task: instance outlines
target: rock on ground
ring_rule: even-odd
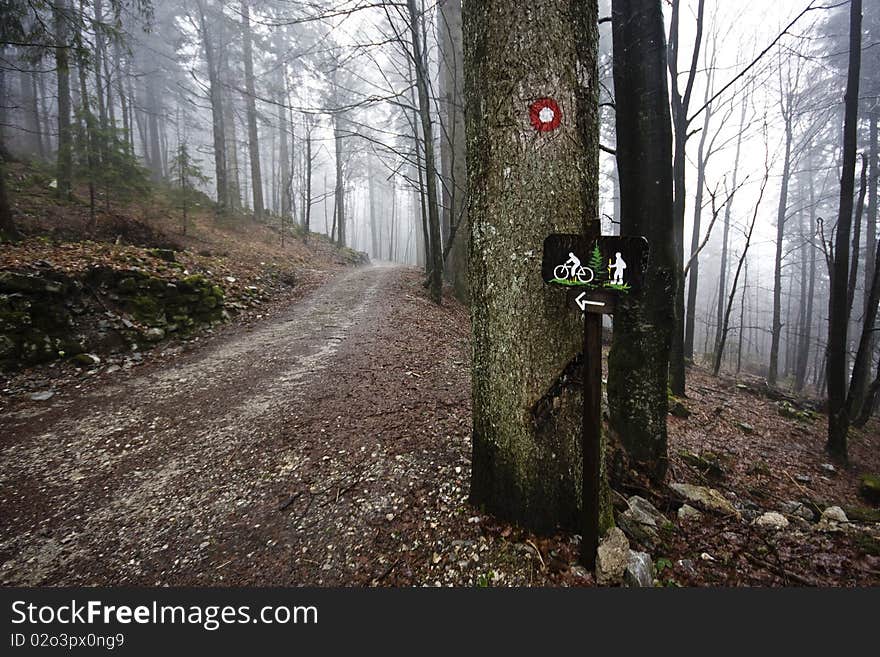
[[[819,521],[818,528],[822,531],[836,532],[837,531],[843,531],[843,525],[849,522],[845,512],[838,506],[832,506],[825,509],[822,514]]]
[[[688,501],[703,509],[729,515],[740,516],[739,512],[734,508],[730,501],[725,498],[721,493],[714,489],[702,486],[680,483],[671,483],[670,488]]]
[[[700,511],[688,504],[683,504],[678,510],[677,514],[680,521],[685,522],[695,521],[700,519],[704,516]]]
[[[668,519],[646,499],[633,495],[627,502],[628,508],[618,516],[618,524],[628,538],[646,546],[654,546],[660,540],[658,530],[669,523]]]
[[[597,551],[596,570],[596,580],[599,585],[616,585],[622,583],[629,560],[629,542],[622,530],[614,526],[606,534],[600,543]]]
[[[780,530],[788,527],[789,521],[781,514],[777,512],[765,512],[756,518],[752,523],[753,525],[758,527],[776,530]]]
[[[629,587],[653,587],[654,575],[653,561],[648,553],[630,550],[626,568],[624,575],[624,583]]]

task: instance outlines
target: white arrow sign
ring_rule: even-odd
[[[600,306],[605,306],[605,303],[600,301],[595,301],[587,299],[587,292],[582,292],[575,300],[577,304],[581,311],[584,311],[587,305]]]

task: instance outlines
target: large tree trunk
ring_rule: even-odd
[[[72,173],[73,169],[72,158],[71,101],[69,63],[67,15],[70,8],[67,0],[56,0],[53,4],[53,13],[55,32],[55,55],[57,87],[58,122],[57,181],[57,194],[59,199],[70,200],[72,193]]]
[[[264,214],[263,188],[261,171],[260,156],[255,99],[256,101],[253,65],[253,55],[252,36],[250,24],[249,1],[243,1],[241,4],[242,14],[243,46],[245,76],[249,150],[252,186],[254,218],[258,220],[262,219]]]
[[[466,3],[464,7],[466,120],[467,124],[473,351],[473,453],[470,501],[495,514],[536,530],[578,526],[580,500],[582,392],[580,356],[583,326],[564,293],[543,285],[539,271],[544,238],[554,232],[583,233],[593,237],[599,233],[598,192],[597,6],[595,0],[536,0],[529,4],[514,4],[501,0]],[[563,112],[559,128],[539,134],[530,124],[529,107],[538,97],[553,96]],[[604,527],[612,522],[607,504],[602,515]]]
[[[441,110],[443,118],[444,134],[441,140],[441,156],[444,184],[443,194],[444,226],[444,252],[448,254],[446,261],[446,275],[452,286],[456,297],[464,302],[468,301],[468,250],[466,140],[464,120],[463,83],[463,58],[461,8],[461,0],[442,0],[439,7],[440,11],[439,25],[441,49],[441,69],[442,101]]]
[[[419,26],[419,15],[416,8],[415,0],[407,0],[416,83],[418,94],[418,109],[422,130],[425,171],[425,185],[430,247],[430,291],[432,299],[439,304],[442,296],[442,281],[443,267],[437,187],[437,174],[434,153],[433,129],[427,83],[429,73],[425,68],[426,61]]]
[[[227,211],[229,198],[227,183],[226,152],[223,107],[218,67],[218,60],[214,49],[210,31],[208,29],[205,11],[204,0],[198,0],[200,28],[209,76],[211,110],[217,203],[217,212],[220,216]]]
[[[620,184],[621,235],[643,235],[649,240],[649,262],[642,294],[622,301],[614,318],[614,337],[609,359],[607,387],[611,422],[632,464],[656,480],[662,480],[667,468],[667,378],[676,276],[674,247],[672,239],[672,183],[670,166],[672,144],[666,71],[666,45],[660,0],[614,0],[612,7],[613,50],[617,145],[617,167]]]
[[[857,139],[858,102],[861,53],[862,0],[851,0],[850,13],[850,35],[848,77],[845,98],[845,111],[842,154],[842,167],[839,208],[831,276],[831,286],[828,317],[829,324],[826,371],[829,417],[827,447],[830,454],[844,462],[847,458],[847,435],[849,427],[846,399],[847,392],[846,369],[847,332],[848,325],[847,300],[848,273],[850,264],[850,237],[852,218]]]

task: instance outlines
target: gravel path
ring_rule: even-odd
[[[408,271],[388,265],[344,272],[280,314],[250,327],[239,327],[200,350],[151,371],[92,382],[91,389],[64,391],[48,401],[25,403],[0,417],[0,525],[0,579],[6,584],[275,584],[369,582],[382,577],[387,567],[365,539],[384,540],[371,525],[390,522],[403,506],[403,498],[420,485],[419,467],[408,468],[407,430],[390,446],[381,439],[384,423],[418,430],[417,424],[395,414],[419,407],[407,382],[423,377],[394,354],[394,337],[407,327],[393,326],[394,303],[418,307],[426,301],[408,294],[401,280]],[[464,440],[457,440],[453,462],[469,456]],[[432,363],[466,372],[466,362]],[[388,389],[401,383],[399,396]]]

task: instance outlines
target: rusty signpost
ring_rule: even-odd
[[[601,454],[601,344],[602,314],[614,314],[618,299],[626,295],[638,293],[647,262],[648,244],[644,238],[608,236],[591,239],[583,235],[555,234],[545,238],[542,265],[542,276],[545,283],[567,289],[570,300],[584,315],[583,356],[582,501],[582,528],[581,561],[587,568],[594,569],[599,538],[599,489]]]

